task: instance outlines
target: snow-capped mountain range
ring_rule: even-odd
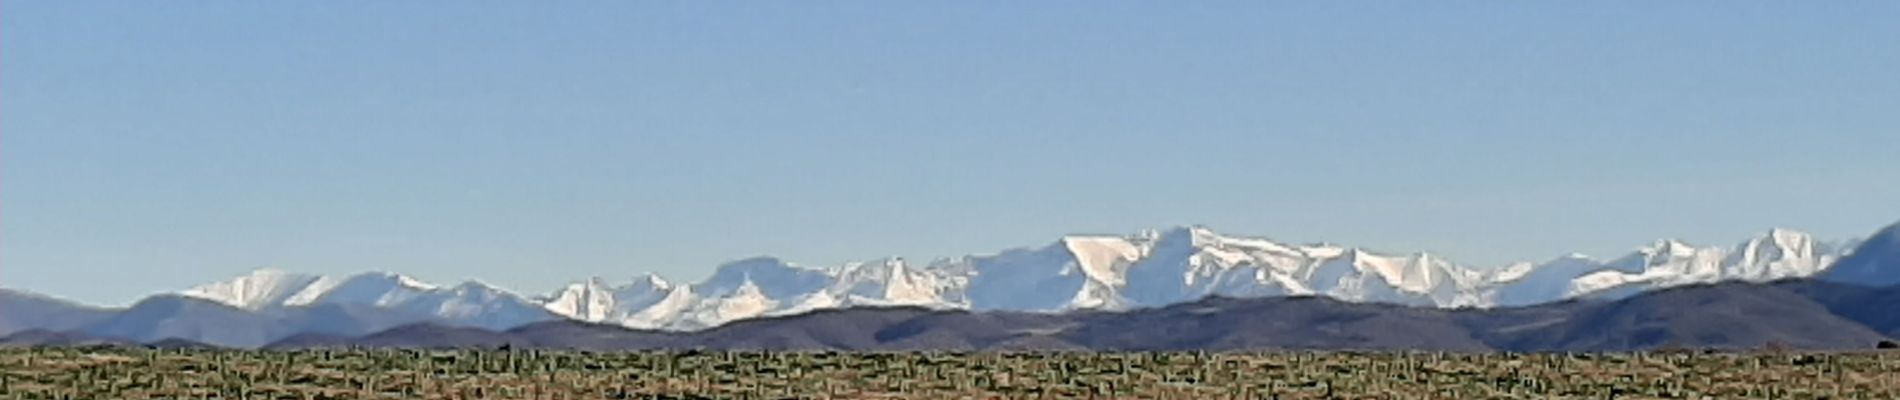
[[[549,319],[541,304],[508,291],[473,281],[450,287],[431,285],[406,276],[389,273],[365,273],[342,278],[298,274],[272,269],[261,269],[234,279],[204,285],[177,293],[182,296],[204,299],[255,312],[267,312],[291,308],[327,305],[366,307],[404,315],[429,317],[460,325],[498,330]]]
[[[825,267],[799,265],[772,258],[751,258],[723,264],[708,280],[687,285],[650,274],[619,282],[596,278],[575,282],[546,295],[526,296],[477,282],[441,287],[387,272],[337,277],[306,275],[268,269],[186,290],[177,294],[259,312],[325,305],[376,309],[427,317],[450,324],[500,329],[561,317],[644,329],[697,330],[741,319],[864,305],[908,305],[947,309],[1034,311],[1117,310],[1192,301],[1211,295],[1239,297],[1316,294],[1345,300],[1442,307],[1488,307],[1526,305],[1583,297],[1620,297],[1659,287],[1733,280],[1762,281],[1819,274],[1854,248],[1855,242],[1821,242],[1801,232],[1775,229],[1732,247],[1699,247],[1673,240],[1659,241],[1607,261],[1576,254],[1538,263],[1519,263],[1497,268],[1473,268],[1427,253],[1396,255],[1328,244],[1294,245],[1261,238],[1223,235],[1202,227],[1185,227],[1121,236],[1068,236],[1048,245],[918,263],[892,258]]]

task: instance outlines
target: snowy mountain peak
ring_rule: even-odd
[[[634,278],[629,282],[617,285],[602,277],[594,277],[582,282],[571,283],[562,289],[539,299],[544,309],[555,314],[590,322],[609,322],[632,326],[637,324],[634,315],[659,302],[675,291],[673,284],[651,273]],[[646,329],[654,326],[639,326]]]
[[[184,296],[208,300],[239,308],[255,310],[276,305],[287,299],[297,295],[299,291],[318,280],[320,276],[293,273],[273,268],[261,268],[230,280],[203,285],[180,292]]]
[[[1200,225],[1185,225],[1158,231],[1150,231],[1159,233],[1116,237],[1141,245],[1147,244],[1190,247],[1195,248],[1220,247],[1236,243],[1251,243],[1266,240],[1264,239],[1230,236],[1223,235],[1206,226]]]
[[[1638,251],[1644,255],[1653,257],[1658,256],[1685,256],[1692,255],[1698,250],[1695,246],[1676,239],[1664,239],[1654,242]]]
[[[427,283],[407,275],[392,273],[381,273],[380,276],[388,279],[392,279],[400,285],[406,287],[423,290],[434,290],[439,288],[439,286]],[[492,288],[490,286],[473,281],[465,281],[461,286],[468,287],[472,289]]]
[[[658,291],[666,291],[672,289],[673,283],[656,274],[650,273],[645,273],[634,280],[636,285],[643,285]]]
[[[1780,247],[1786,248],[1803,247],[1817,242],[1810,234],[1800,231],[1783,228],[1771,228],[1766,232],[1759,235],[1744,243],[1754,243],[1773,244]]]
[[[1634,254],[1606,263],[1600,269],[1572,279],[1568,296],[1595,296],[1620,297],[1653,288],[1731,280],[1758,281],[1814,276],[1830,266],[1847,250],[1843,247],[1826,245],[1799,231],[1776,228],[1756,236],[1733,247],[1697,247],[1675,240],[1664,240],[1640,249]]]
[[[466,280],[449,290],[459,293],[511,293],[504,289],[482,282],[474,280]]]
[[[388,285],[420,290],[433,290],[441,288],[437,285],[425,282],[410,276],[398,273],[385,271],[373,271],[351,275],[343,279],[343,282],[361,282],[358,284],[371,284]]]
[[[1204,226],[1198,225],[1190,225],[1176,228],[1181,234],[1189,239],[1193,245],[1197,246],[1212,245],[1219,243],[1224,239],[1221,235]]]
[[[733,297],[752,297],[763,296],[763,293],[759,286],[754,281],[747,277],[733,293]]]
[[[249,310],[265,310],[322,305],[338,305],[375,308],[396,311],[402,315],[433,318],[432,322],[480,327],[503,328],[549,318],[539,305],[505,290],[473,280],[451,287],[443,287],[427,283],[408,276],[389,272],[370,272],[341,277],[295,274],[272,269],[261,269],[230,280],[201,286],[180,292],[184,296],[209,300]]]
[[[1075,265],[1083,275],[1092,280],[1114,286],[1125,284],[1120,273],[1147,252],[1142,245],[1123,238],[1115,237],[1093,237],[1071,236],[1063,239],[1062,244],[1072,255]]]
[[[1766,280],[1813,275],[1834,262],[1838,255],[1806,233],[1780,228],[1776,228],[1755,238],[1738,245],[1723,262],[1726,274],[1753,280]]]
[[[1742,244],[1739,249],[1750,253],[1771,251],[1784,253],[1791,252],[1810,252],[1817,242],[1809,235],[1802,232],[1778,228],[1775,228]]]

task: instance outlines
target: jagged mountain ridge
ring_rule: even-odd
[[[1348,301],[1439,307],[1483,307],[1529,305],[1579,297],[1618,298],[1656,288],[1733,280],[1758,281],[1815,276],[1850,248],[1818,241],[1802,233],[1777,228],[1730,248],[1693,246],[1676,240],[1658,241],[1623,257],[1602,261],[1576,254],[1541,263],[1519,263],[1500,268],[1472,268],[1426,253],[1393,255],[1331,244],[1293,245],[1260,238],[1221,235],[1201,226],[1125,235],[1073,235],[1044,246],[940,260],[920,265],[896,257],[829,267],[803,266],[764,256],[723,264],[704,282],[683,285],[649,274],[621,284],[597,278],[572,283],[547,295],[530,297],[473,281],[452,287],[435,286],[396,274],[375,273],[336,278],[266,270],[184,291],[183,295],[250,310],[272,310],[326,304],[385,308],[434,317],[450,325],[502,329],[559,317],[640,329],[699,330],[742,319],[857,306],[901,306],[988,311],[1118,310],[1176,304],[1214,295],[1234,297],[1317,295]]]
[[[181,296],[211,301],[240,309],[269,314],[327,305],[369,308],[418,317],[446,324],[495,329],[503,329],[560,317],[546,311],[539,302],[490,285],[472,281],[449,287],[428,284],[406,276],[390,273],[364,273],[341,278],[293,273],[274,269],[260,269],[235,279],[203,285],[177,293]]]

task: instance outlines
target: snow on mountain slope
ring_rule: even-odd
[[[1838,258],[1841,250],[1829,247],[1806,234],[1784,229],[1775,229],[1760,237],[1747,241],[1733,251],[1724,261],[1722,275],[1751,280],[1771,280],[1792,277],[1803,277],[1815,274]]]
[[[767,296],[762,288],[748,279],[740,282],[738,286],[720,296],[701,298],[677,314],[673,321],[666,321],[661,326],[666,329],[683,330],[703,329],[736,320],[767,315],[782,303],[774,298]]]
[[[1489,305],[1484,303],[1484,274],[1425,253],[1408,256],[1391,256],[1374,254],[1359,250],[1351,250],[1338,257],[1323,260],[1308,276],[1308,285],[1318,293],[1341,299],[1356,301],[1371,301],[1426,306],[1457,307]]]
[[[1126,283],[1121,275],[1133,262],[1140,259],[1148,249],[1140,243],[1125,238],[1113,237],[1095,237],[1074,236],[1062,238],[1061,244],[1074,258],[1075,267],[1088,279],[1112,285],[1122,285]]]
[[[1520,263],[1498,270],[1490,279],[1490,298],[1487,303],[1497,306],[1524,306],[1568,298],[1571,294],[1571,287],[1576,279],[1602,268],[1602,262],[1581,254],[1571,254],[1539,264]]]
[[[1154,307],[1214,296],[1322,295],[1346,300],[1443,307],[1485,307],[1526,305],[1579,297],[1612,298],[1661,287],[1727,280],[1764,280],[1811,276],[1827,268],[1846,250],[1795,231],[1776,229],[1730,248],[1700,247],[1665,239],[1606,262],[1576,254],[1541,263],[1518,263],[1496,268],[1471,268],[1429,253],[1391,254],[1332,244],[1294,245],[1262,238],[1227,236],[1199,226],[1123,235],[1074,235],[1044,245],[914,264],[895,257],[828,267],[803,266],[768,257],[742,259],[719,266],[711,277],[697,284],[679,284],[648,274],[620,284],[593,277],[530,300],[477,282],[442,288],[395,274],[363,274],[342,278],[309,276],[269,270],[188,290],[181,294],[251,310],[326,304],[349,304],[425,315],[462,325],[502,329],[555,316],[643,329],[694,330],[742,319],[844,307],[901,305],[951,309],[1045,311]]]
[[[282,305],[322,278],[315,275],[298,274],[269,268],[254,271],[246,275],[229,280],[202,285],[179,293],[184,296],[210,300],[234,307],[253,310]]]
[[[930,268],[951,275],[964,277],[962,295],[971,309],[979,310],[1040,310],[1061,309],[1077,303],[1099,303],[1107,300],[1094,296],[1106,284],[1088,278],[1077,263],[1071,250],[1062,242],[1032,249],[1014,249],[991,255],[965,256],[933,263]]]
[[[1674,240],[1659,241],[1634,253],[1599,266],[1596,270],[1572,278],[1563,298],[1576,297],[1598,297],[1615,298],[1658,288],[1690,284],[1737,280],[1758,282],[1816,275],[1840,257],[1846,249],[1816,241],[1809,234],[1783,229],[1775,229],[1728,249],[1717,247],[1698,247]]]
[[[719,325],[733,320],[841,307],[903,305],[961,309],[1039,311],[1083,309],[1118,309],[1165,305],[1213,295],[1254,296],[1319,293],[1356,300],[1428,305],[1471,305],[1483,296],[1474,288],[1485,276],[1430,255],[1386,256],[1334,246],[1291,246],[1264,239],[1223,236],[1201,227],[1188,227],[1126,236],[1069,236],[1042,247],[942,260],[919,267],[896,257],[829,268],[811,268],[768,258],[745,259],[722,265],[708,281],[671,290],[637,289],[640,285],[612,286],[593,279],[544,298],[548,311],[572,318],[643,328],[694,329]],[[634,304],[605,313],[595,312],[609,305]],[[664,291],[667,301],[651,300]]]
[[[211,301],[251,311],[268,312],[278,309],[328,304],[369,307],[429,318],[434,322],[495,329],[502,329],[554,318],[554,314],[545,311],[543,305],[498,288],[475,282],[449,287],[431,285],[406,276],[389,273],[363,273],[340,278],[336,277],[294,274],[272,269],[262,269],[234,279],[204,285],[180,292],[183,296]]]
[[[639,315],[672,297],[674,284],[656,275],[649,274],[636,279],[631,283],[615,286],[600,278],[594,278],[583,282],[571,284],[565,288],[540,300],[547,311],[583,321],[645,327],[658,327],[651,325],[643,325]]]

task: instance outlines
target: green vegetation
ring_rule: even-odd
[[[134,399],[157,398],[290,399],[466,399],[489,398],[583,399],[618,398],[1172,398],[1565,398],[1900,398],[1900,355],[1875,354],[1701,353],[1689,352],[1602,354],[1294,353],[891,353],[649,352],[595,353],[536,350],[340,350],[255,351],[100,347],[0,349],[0,399]]]

